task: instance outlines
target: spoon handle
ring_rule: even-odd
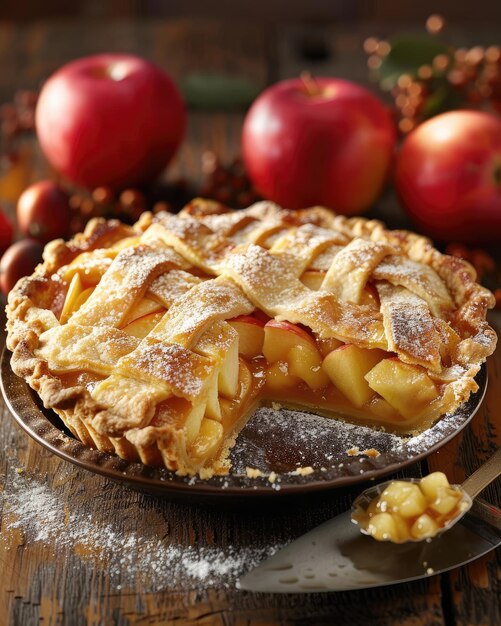
[[[488,485],[494,480],[501,475],[501,446],[494,454],[471,475],[462,485],[462,489],[473,499]]]

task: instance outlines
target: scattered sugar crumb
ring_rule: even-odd
[[[434,574],[434,569],[430,567],[428,569],[427,567],[426,574],[430,575]]]
[[[278,367],[280,370],[284,375],[288,375],[288,364],[287,362],[279,361],[278,366]]]

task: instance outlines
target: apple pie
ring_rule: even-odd
[[[62,419],[69,430],[88,446],[185,474],[206,476],[229,471],[228,451],[258,403],[271,402],[403,433],[422,431],[441,416],[457,409],[478,388],[474,378],[484,360],[495,349],[496,335],[486,321],[486,310],[495,304],[491,293],[476,283],[475,270],[465,261],[439,253],[426,238],[404,231],[388,231],[380,221],[338,216],[320,206],[292,212],[265,201],[238,212],[198,198],[176,215],[145,213],[134,226],[95,218],[71,241],[54,240],[45,247],[44,261],[31,276],[20,280],[8,297],[8,348],[13,351],[12,367]]]

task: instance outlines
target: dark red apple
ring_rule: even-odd
[[[0,261],[0,287],[5,296],[13,288],[19,279],[32,273],[38,263],[42,261],[43,246],[40,242],[30,239],[25,239],[15,243],[9,247],[3,255]]]
[[[494,115],[476,111],[461,110],[442,114],[423,123],[408,135],[397,158],[395,183],[401,202],[418,228],[435,239],[445,241],[458,241],[474,244],[501,241],[501,119]]]
[[[0,212],[0,255],[11,245],[13,237],[13,228],[9,220],[4,213]]]
[[[351,82],[332,78],[302,79],[282,81],[265,90],[252,106],[246,117],[243,130],[242,145],[245,164],[252,182],[261,194],[285,207],[300,208],[315,205],[324,205],[347,215],[359,213],[369,208],[379,196],[389,173],[396,139],[395,127],[389,111],[380,100],[364,88]]]
[[[51,76],[42,89],[36,109],[36,125],[39,141],[48,159],[56,169],[73,182],[91,188],[106,186],[117,188],[139,184],[152,179],[163,170],[179,146],[185,131],[185,109],[178,90],[170,76],[154,64],[135,56],[123,54],[99,54],[68,63]]]
[[[17,204],[17,221],[21,233],[27,237],[31,237],[43,243],[47,242],[60,237],[65,237],[68,233],[71,215],[68,194],[57,184],[49,180],[45,180],[33,184],[22,193]]]

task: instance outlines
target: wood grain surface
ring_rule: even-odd
[[[500,591],[501,556],[493,553],[467,567],[405,585],[333,594],[272,595],[242,592],[235,589],[235,577],[284,544],[345,509],[359,489],[330,492],[273,503],[229,504],[223,507],[180,504],[138,493],[72,466],[46,452],[19,430],[2,402],[0,429],[1,536],[0,541],[0,626],[121,626],[174,624],[208,626],[362,625],[387,626],[495,626],[501,624]],[[21,27],[0,23],[0,102],[11,98],[15,88],[37,87],[45,76],[68,59],[102,50],[124,50],[145,55],[169,69],[178,80],[190,72],[223,72],[247,77],[260,88],[273,80],[307,68],[316,73],[333,72],[364,81],[366,74],[360,47],[365,33],[387,34],[368,24],[348,29],[328,24],[274,26],[259,23],[183,22],[38,22]],[[429,458],[427,464],[411,466],[404,475],[417,476],[429,470],[443,469],[457,483],[474,470],[501,442],[501,352],[497,352],[489,362],[490,384],[485,403],[463,434]],[[188,136],[170,173],[201,180],[201,153],[214,148],[224,160],[238,155],[242,112],[198,112],[190,112]],[[321,39],[330,51],[328,59],[318,63],[306,59],[301,42],[305,35]],[[45,174],[48,168],[34,146],[28,145],[27,165],[20,184]],[[406,222],[389,195],[373,213],[384,216],[392,227]],[[486,490],[485,498],[500,505],[500,482]]]

